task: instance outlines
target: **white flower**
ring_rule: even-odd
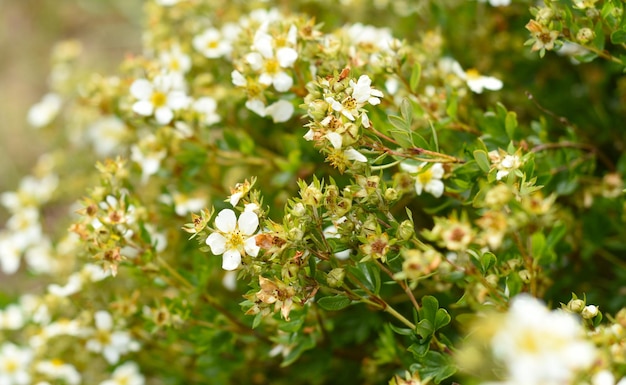
[[[505,177],[511,172],[517,170],[522,164],[521,158],[517,155],[506,154],[506,153],[502,151],[494,150],[489,152],[489,157],[492,163],[496,168],[498,170],[496,174],[496,180],[500,180]]]
[[[180,2],[185,0],[155,0],[155,2],[159,5],[166,7],[172,6],[179,3]]]
[[[169,51],[162,51],[159,56],[160,61],[165,69],[170,73],[174,73],[183,74],[188,72],[191,68],[191,60],[189,56],[182,52],[179,45],[173,45]]]
[[[246,55],[245,59],[255,71],[260,72],[259,83],[267,86],[273,85],[277,92],[284,92],[289,90],[293,84],[293,79],[283,69],[292,67],[298,57],[297,51],[290,47],[279,47],[274,54],[274,39],[268,34],[262,30],[258,30],[255,35],[252,47],[254,51]]]
[[[23,251],[28,247],[36,244],[42,241],[43,237],[43,234],[39,217],[39,210],[29,207],[16,212],[6,223],[6,227],[11,233],[13,240],[18,248]]]
[[[109,364],[116,364],[119,360],[121,354],[125,354],[131,351],[138,350],[139,347],[137,342],[131,339],[129,332],[125,331],[113,331],[113,317],[106,311],[99,311],[94,314],[96,328],[93,332],[92,338],[87,341],[86,346],[87,350],[98,353],[102,353],[104,357]]]
[[[0,384],[5,385],[29,385],[30,383],[29,365],[33,357],[33,352],[27,348],[21,348],[9,342],[5,342],[0,348]]]
[[[174,111],[184,108],[188,105],[189,99],[183,90],[175,89],[180,87],[179,81],[174,74],[162,74],[155,77],[152,82],[146,79],[138,79],[133,82],[130,88],[130,94],[138,100],[132,106],[133,111],[142,116],[150,116],[154,114],[156,121],[162,125],[166,125],[170,123],[174,116]]]
[[[488,0],[488,1],[491,6],[495,7],[508,6],[511,4],[511,0]],[[478,0],[481,2],[486,2],[487,0]]]
[[[232,47],[229,41],[223,37],[221,32],[214,28],[209,28],[200,34],[195,36],[192,41],[192,44],[194,48],[208,58],[217,58],[229,55],[232,49]]]
[[[468,86],[473,92],[478,94],[482,93],[484,89],[496,91],[501,89],[503,85],[502,81],[494,77],[488,76],[482,76],[476,69],[470,69],[465,71],[465,75],[461,77],[466,81]]]
[[[236,270],[240,265],[243,252],[253,257],[256,257],[260,249],[256,244],[256,240],[254,236],[259,224],[258,215],[252,211],[247,211],[242,213],[238,220],[234,211],[230,209],[223,209],[217,216],[215,220],[215,224],[217,231],[209,235],[205,243],[210,246],[212,253],[216,255],[223,255],[222,269],[227,270]]]
[[[15,330],[20,329],[24,325],[25,319],[23,312],[20,306],[15,304],[12,304],[7,306],[4,310],[0,310],[0,330]]]
[[[52,93],[48,93],[43,97],[41,101],[33,105],[28,111],[27,118],[28,123],[35,128],[40,128],[49,124],[58,114],[61,108],[62,100],[58,94]]]
[[[367,158],[362,154],[356,150],[351,147],[349,147],[344,150],[344,156],[349,160],[365,163],[367,163]],[[343,147],[343,143],[342,145],[343,140],[341,135],[335,132],[328,132],[325,136],[331,143],[331,145],[337,150],[341,150]]]
[[[178,192],[173,192],[173,202],[175,206],[175,210],[176,214],[180,216],[184,216],[190,213],[199,211],[206,206],[207,201],[204,196],[199,196],[191,197],[185,194]]]
[[[615,385],[615,378],[613,374],[608,370],[605,369],[593,375],[591,382],[592,385]]]
[[[584,331],[575,316],[560,310],[550,311],[539,301],[527,295],[520,295],[514,299],[502,326],[494,335],[491,344],[495,357],[503,362],[508,372],[508,384],[568,384],[573,378],[576,371],[585,369],[591,366],[595,358],[595,350],[593,344],[584,339]]]
[[[48,292],[53,295],[60,297],[67,297],[74,294],[78,292],[82,289],[83,282],[80,273],[73,273],[68,279],[68,281],[65,286],[61,286],[57,284],[50,284],[48,287]]]
[[[216,123],[220,121],[221,117],[216,113],[217,106],[217,102],[213,98],[209,97],[201,97],[193,102],[192,107],[195,111],[199,113],[203,118],[203,122],[207,125],[211,125]]]
[[[106,116],[93,123],[88,129],[87,135],[93,146],[96,153],[100,156],[110,156],[119,152],[119,146],[128,134],[128,130],[124,122],[115,116]]]
[[[441,179],[443,178],[445,171],[441,163],[435,163],[429,168],[426,167],[427,163],[417,166],[405,163],[401,163],[400,166],[403,170],[412,174],[416,174],[415,188],[418,195],[421,195],[423,191],[427,192],[438,198],[442,196],[445,187]]]
[[[141,374],[137,365],[133,362],[127,362],[115,369],[112,375],[111,379],[101,382],[100,385],[144,385],[145,381],[144,377]]]
[[[265,108],[265,114],[271,116],[274,123],[278,123],[285,122],[289,120],[293,114],[294,110],[293,104],[285,100],[281,99]]]
[[[59,179],[57,175],[49,174],[40,178],[32,176],[27,176],[21,179],[17,192],[5,192],[0,195],[0,203],[12,213],[14,214],[27,207],[38,206],[49,201],[57,187]]]
[[[131,160],[139,164],[139,165],[142,170],[142,183],[146,183],[151,175],[156,174],[160,168],[161,160],[165,158],[166,154],[166,150],[155,151],[151,151],[148,149],[142,149],[136,145],[131,146]]]
[[[56,359],[54,360],[39,361],[35,366],[36,371],[46,376],[50,379],[56,380],[60,380],[69,385],[78,385],[81,381],[81,376],[73,365],[67,364],[60,360]]]
[[[371,79],[366,75],[361,75],[356,83],[351,79],[349,85],[353,88],[352,96],[358,104],[364,105],[366,103],[373,105],[378,105],[380,102],[380,98],[384,96],[382,92],[378,90],[371,88]]]
[[[10,232],[0,232],[0,268],[4,274],[9,275],[16,273],[19,268],[21,259],[22,250]]]
[[[325,238],[330,239],[340,239],[341,235],[338,231],[337,225],[342,223],[346,221],[346,217],[341,217],[332,225],[327,227],[323,230],[323,234]],[[334,253],[335,257],[340,260],[346,260],[350,257],[351,251],[348,247],[348,249],[341,250]]]

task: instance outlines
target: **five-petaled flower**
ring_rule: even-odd
[[[441,163],[434,163],[431,167],[426,168],[427,163],[417,166],[405,163],[401,163],[400,166],[403,170],[411,174],[415,174],[415,188],[418,195],[421,195],[423,191],[427,192],[438,198],[441,197],[444,191],[444,183],[440,180],[443,178],[445,171]]]
[[[240,266],[243,253],[256,258],[259,251],[254,235],[259,225],[259,220],[257,214],[252,211],[246,211],[241,214],[238,220],[234,211],[230,209],[225,209],[219,212],[215,220],[215,224],[217,231],[209,235],[205,243],[211,248],[211,252],[216,255],[223,255],[222,269],[227,270],[235,270]]]

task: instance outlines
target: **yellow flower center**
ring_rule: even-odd
[[[352,97],[347,97],[342,103],[343,107],[348,110],[352,110],[356,109],[357,105],[357,104],[356,100]]]
[[[152,94],[151,99],[150,99],[153,105],[158,108],[164,106],[166,103],[167,98],[165,94],[163,92],[157,91]]]
[[[269,59],[265,61],[264,65],[264,69],[266,73],[271,74],[276,74],[279,70],[279,64],[277,60],[275,59]]]
[[[16,361],[12,360],[9,359],[7,362],[5,362],[4,368],[8,374],[14,373],[17,371],[18,367],[18,365]]]
[[[481,76],[477,69],[471,68],[466,71],[466,75],[468,79],[477,79]]]
[[[170,66],[171,70],[176,71],[180,70],[180,64],[178,60],[177,59],[173,59],[170,63]]]
[[[219,42],[216,40],[212,40],[207,43],[207,48],[210,49],[215,49],[219,46]]]
[[[96,340],[102,344],[100,345],[106,346],[110,345],[111,341],[111,335],[109,331],[105,330],[98,330],[96,334]]]
[[[429,183],[433,178],[432,172],[431,169],[429,169],[422,171],[417,177],[418,181],[423,185],[425,185]]]
[[[226,235],[226,249],[229,250],[235,249],[240,251],[243,247],[244,243],[244,237],[240,230],[236,229],[230,233]]]

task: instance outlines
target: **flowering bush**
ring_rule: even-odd
[[[626,364],[625,243],[623,177],[626,170],[624,122],[626,20],[621,2],[610,0],[532,3],[501,1],[309,1],[293,4],[267,1],[151,0],[146,2],[145,51],[127,57],[116,75],[83,75],[71,71],[81,50],[74,41],[57,45],[52,63],[51,91],[29,111],[28,122],[55,141],[55,150],[42,156],[30,175],[0,199],[10,216],[0,234],[1,272],[39,282],[31,293],[0,298],[0,384],[157,384],[200,383],[288,384],[382,383],[625,384]]]

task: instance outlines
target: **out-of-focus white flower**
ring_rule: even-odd
[[[512,304],[502,326],[495,334],[491,342],[494,356],[504,364],[508,373],[507,384],[569,384],[577,371],[584,370],[591,366],[596,356],[595,348],[590,341],[585,340],[583,330],[579,322],[573,315],[560,310],[550,311],[539,301],[527,295],[520,295],[513,299]]]
[[[380,99],[384,96],[382,92],[371,87],[371,79],[366,75],[361,75],[356,83],[351,79],[349,84],[352,88],[352,96],[356,101],[359,104],[363,105],[367,103],[372,105],[376,105],[380,104]]]
[[[183,53],[179,45],[173,45],[169,51],[162,51],[159,56],[160,61],[163,65],[167,72],[172,73],[184,74],[188,72],[191,68],[191,60],[189,56]]]
[[[479,94],[483,92],[484,89],[496,91],[501,89],[503,85],[502,81],[494,77],[490,76],[482,76],[476,69],[470,69],[465,71],[465,75],[461,76],[466,82],[469,88],[474,92]]]
[[[42,239],[43,234],[40,221],[39,220],[39,210],[29,207],[16,212],[6,223],[6,228],[11,232],[13,240],[18,248],[23,251],[30,246],[39,243]]]
[[[411,174],[415,175],[415,188],[418,195],[422,195],[423,190],[438,198],[442,196],[445,188],[444,184],[441,179],[444,177],[445,171],[441,163],[433,163],[431,167],[427,167],[427,163],[424,163],[419,166],[417,166],[403,162],[400,165],[401,169]]]
[[[594,385],[615,385],[615,378],[613,374],[608,370],[602,370],[593,375],[593,376],[591,380],[591,384]]]
[[[265,114],[271,116],[274,123],[280,123],[288,121],[294,113],[294,108],[293,104],[288,101],[281,99],[266,107],[265,110]]]
[[[253,70],[259,73],[259,83],[267,86],[273,85],[277,92],[284,92],[289,90],[293,84],[293,78],[283,70],[292,67],[298,57],[297,51],[290,47],[284,46],[274,49],[274,38],[261,29],[256,32],[252,46],[254,51],[246,55],[246,60]],[[291,44],[295,45],[295,41]]]
[[[202,121],[207,125],[211,125],[216,123],[220,121],[221,119],[220,115],[216,113],[217,107],[217,103],[214,98],[208,97],[201,97],[193,102],[192,107],[195,111],[199,113],[203,117]]]
[[[100,383],[100,385],[144,385],[145,381],[144,377],[141,374],[137,365],[133,362],[127,362],[115,369],[112,375],[111,379],[106,380]]]
[[[522,166],[522,162],[520,158],[517,154],[508,154],[500,150],[493,150],[488,153],[491,162],[496,168],[498,170],[496,174],[496,180],[500,180],[508,176],[510,172],[517,170],[518,168]]]
[[[33,352],[28,348],[21,348],[9,342],[5,342],[0,348],[0,384],[13,385],[29,385],[30,383],[31,377],[29,373],[29,367],[33,357]]]
[[[257,213],[250,211],[246,211],[241,214],[238,220],[234,211],[229,209],[225,209],[219,212],[215,220],[215,224],[217,231],[209,235],[206,240],[206,244],[211,248],[211,252],[215,255],[223,255],[222,269],[227,270],[236,270],[240,265],[243,252],[255,258],[260,249],[254,236],[259,224]]]
[[[4,231],[6,232],[0,232],[0,268],[4,274],[10,275],[15,273],[19,268],[22,254],[22,250],[14,239],[11,233]]]
[[[339,234],[337,226],[345,221],[347,217],[342,217],[335,221],[333,225],[327,227],[323,230],[323,234],[325,238],[330,239],[340,239],[342,234]],[[351,251],[349,248],[344,250],[340,250],[334,253],[335,257],[340,260],[346,260],[350,257]]]
[[[176,214],[180,216],[185,216],[190,213],[199,211],[206,206],[207,201],[206,197],[202,196],[191,196],[178,192],[174,192],[172,195]]]
[[[60,360],[56,359],[54,360],[39,361],[35,366],[35,370],[53,380],[60,380],[69,385],[78,385],[81,381],[81,376],[73,365],[67,364]]]
[[[35,128],[41,128],[51,123],[58,114],[62,105],[62,99],[58,94],[52,93],[48,93],[43,97],[41,101],[33,105],[29,110],[27,116],[27,120],[30,125]]]
[[[155,2],[159,5],[167,7],[172,6],[179,3],[180,2],[185,0],[155,0]]]
[[[40,178],[29,176],[24,177],[20,182],[19,189],[15,192],[5,192],[0,195],[0,203],[14,214],[27,207],[37,207],[49,201],[57,187],[59,179],[57,175],[53,174],[49,174]]]
[[[192,43],[193,47],[207,58],[217,58],[229,55],[232,49],[230,42],[226,39],[224,37],[220,31],[214,28],[209,28],[193,38]]]
[[[115,364],[119,361],[120,355],[125,354],[131,351],[135,351],[139,349],[138,343],[131,339],[129,332],[125,331],[114,331],[113,317],[106,311],[97,311],[94,316],[96,329],[92,331],[92,335],[86,344],[86,348],[90,351],[98,353],[102,353],[104,357],[109,364]]]
[[[153,150],[149,144],[141,147],[134,144],[131,148],[131,160],[139,164],[142,171],[142,183],[146,183],[148,181],[149,177],[157,173],[160,168],[161,161],[164,159],[167,153],[165,149]],[[153,137],[143,139],[149,142],[153,142],[157,139]]]
[[[226,271],[222,279],[222,284],[227,290],[231,291],[235,291],[237,287],[237,272],[235,271]]]
[[[157,122],[162,125],[166,125],[170,123],[174,116],[174,111],[187,107],[189,103],[189,99],[185,92],[180,89],[181,86],[174,73],[157,75],[152,82],[146,79],[138,79],[133,82],[130,88],[130,94],[138,100],[132,106],[133,111],[142,116],[150,116],[154,115]]]
[[[24,254],[24,258],[28,266],[29,270],[37,274],[49,274],[57,271],[60,265],[60,261],[55,256],[51,241],[46,237],[42,237],[40,242],[29,247]]]
[[[129,133],[128,129],[122,120],[121,120],[115,116],[107,116],[101,118],[92,124],[88,129],[87,135],[93,146],[97,154],[104,157],[116,154],[120,152],[120,146]]]
[[[511,0],[480,0],[478,1],[483,3],[488,1],[491,6],[496,7],[508,6],[511,4]]]
[[[48,292],[53,295],[60,297],[67,297],[74,294],[78,292],[82,289],[83,282],[81,277],[79,273],[73,273],[68,279],[67,283],[63,286],[56,284],[50,284],[48,287]]]
[[[19,305],[15,304],[11,304],[4,309],[0,311],[0,330],[15,330],[20,329],[24,325],[25,319],[23,311]]]

